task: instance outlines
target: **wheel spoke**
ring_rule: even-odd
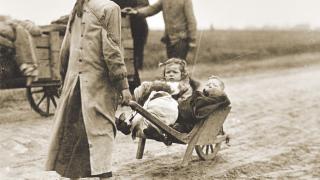
[[[50,96],[52,102],[55,107],[57,107],[57,102],[56,104],[55,97],[54,96]]]
[[[213,145],[212,144],[210,145],[211,153],[213,153]]]
[[[50,98],[51,97],[47,96],[47,106],[46,113],[49,114],[50,106]]]
[[[209,149],[209,145],[206,145],[206,153],[208,156]]]
[[[45,98],[47,96],[44,94],[41,99],[37,104],[37,107],[39,107],[39,106]]]
[[[27,97],[32,109],[39,113],[41,115],[47,117],[54,114],[53,113],[53,112],[57,106],[57,100],[54,98],[59,98],[59,97],[56,91],[56,88],[52,87],[48,87],[44,86],[45,87],[28,87],[26,93],[27,93]],[[50,104],[52,103],[53,105]]]

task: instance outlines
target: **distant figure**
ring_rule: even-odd
[[[121,44],[121,19],[120,15],[121,11],[118,5],[109,0],[78,0],[70,16],[65,36],[62,45],[60,54],[61,66],[61,75],[63,87],[60,101],[55,114],[52,135],[49,147],[49,153],[46,165],[47,170],[55,171],[63,177],[74,179],[88,177],[97,177],[100,179],[105,179],[112,176],[112,156],[114,139],[116,134],[115,119],[115,112],[117,108],[120,93],[122,97],[122,103],[128,103],[131,97],[126,76],[127,72],[120,46]]]
[[[144,17],[132,16],[127,16],[129,15],[123,11],[122,16],[123,23],[122,26],[122,31],[123,41],[128,43],[124,43],[123,49],[124,49],[125,60],[127,64],[128,70],[128,79],[130,92],[133,93],[134,89],[140,85],[141,83],[138,69],[142,69],[143,65],[144,47],[146,43],[148,32],[148,28],[146,20]],[[149,5],[148,0],[111,0],[119,5],[121,9],[129,7],[141,7]]]
[[[168,58],[176,57],[177,58],[186,59],[188,52],[190,48],[195,48],[196,44],[196,21],[193,10],[192,0],[159,0],[154,4],[148,6],[136,9],[130,8],[126,8],[123,10],[130,14],[134,14],[138,16],[146,17],[151,16],[156,14],[162,10],[165,26],[165,32],[162,42],[166,44],[167,54]]]
[[[144,48],[147,42],[148,34],[148,25],[146,20],[145,17],[137,16],[132,16],[130,17],[131,23],[131,29],[134,42],[134,58],[135,68],[140,69],[140,71],[143,67],[144,57]],[[144,7],[149,5],[149,1],[147,0],[137,0],[137,2],[136,6],[133,7],[135,8],[139,8]]]

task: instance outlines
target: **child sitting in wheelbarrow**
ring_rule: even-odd
[[[211,76],[205,84],[202,91],[194,91],[192,95],[185,100],[180,102],[178,107],[179,109],[179,115],[178,120],[171,126],[178,131],[184,133],[189,133],[192,129],[196,123],[207,118],[212,112],[219,108],[226,107],[231,104],[224,90],[225,87],[223,81],[219,77],[215,76]]]
[[[159,65],[160,67],[164,67],[163,76],[161,80],[150,82],[145,82],[135,89],[134,94],[135,100],[152,114],[155,116],[167,125],[172,125],[177,120],[178,116],[178,102],[188,98],[198,86],[198,83],[193,80],[191,80],[188,74],[185,61],[180,59],[172,58]],[[147,127],[153,127],[155,128],[148,128],[160,132],[160,130],[152,125],[147,121],[139,114],[134,113],[123,122],[124,117],[120,116],[119,120],[116,123],[119,130],[125,134],[129,134],[133,131],[139,130],[142,132],[147,132]],[[148,134],[154,134],[153,132]]]
[[[134,91],[135,98],[138,103],[142,105],[145,109],[167,125],[172,127],[179,131],[184,132],[190,131],[188,129],[196,123],[182,120],[185,116],[180,113],[186,113],[190,118],[195,116],[189,116],[192,110],[190,102],[192,101],[201,94],[197,89],[200,84],[190,78],[187,72],[185,60],[173,58],[160,65],[164,66],[163,81],[145,82]],[[132,132],[133,137],[138,131],[149,138],[161,141],[165,141],[166,138],[162,131],[140,115],[133,112],[133,115],[126,119],[122,115],[116,122],[118,129],[125,134],[129,134]],[[210,91],[208,90],[216,84],[206,86],[203,94],[210,95],[207,93],[214,93],[214,91]],[[218,83],[219,88],[221,83]],[[178,118],[178,121],[175,125],[175,123]]]

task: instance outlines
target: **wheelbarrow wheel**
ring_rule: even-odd
[[[218,152],[221,148],[221,146],[222,142],[219,142],[215,144],[200,145],[196,145],[195,148],[196,152],[200,158],[200,159],[205,160],[211,160],[215,158]],[[222,126],[218,135],[225,135],[225,133]]]
[[[57,106],[57,98],[59,98],[58,91],[58,87],[54,86],[45,86],[43,87],[27,87],[26,92],[27,98],[30,104],[31,108],[41,115],[42,116],[47,117],[53,115],[55,110]]]
[[[200,145],[196,145],[195,148],[196,152],[200,158],[200,159],[205,160],[211,160],[215,158],[217,154],[221,147],[221,142],[216,144]]]

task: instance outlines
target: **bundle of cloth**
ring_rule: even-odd
[[[7,48],[8,49],[14,49],[15,53],[15,58],[13,58],[18,66],[23,76],[27,76],[27,85],[29,85],[38,78],[38,66],[37,59],[35,53],[35,49],[32,38],[34,36],[39,36],[42,34],[41,29],[37,26],[31,21],[27,20],[22,21],[11,18],[7,16],[0,16],[0,45],[3,49]],[[5,57],[2,57],[1,60],[9,60]],[[6,69],[8,67],[2,67],[2,69]]]
[[[68,24],[69,16],[70,15],[62,15],[64,16],[60,16],[58,19],[51,21],[51,24],[66,25]]]

